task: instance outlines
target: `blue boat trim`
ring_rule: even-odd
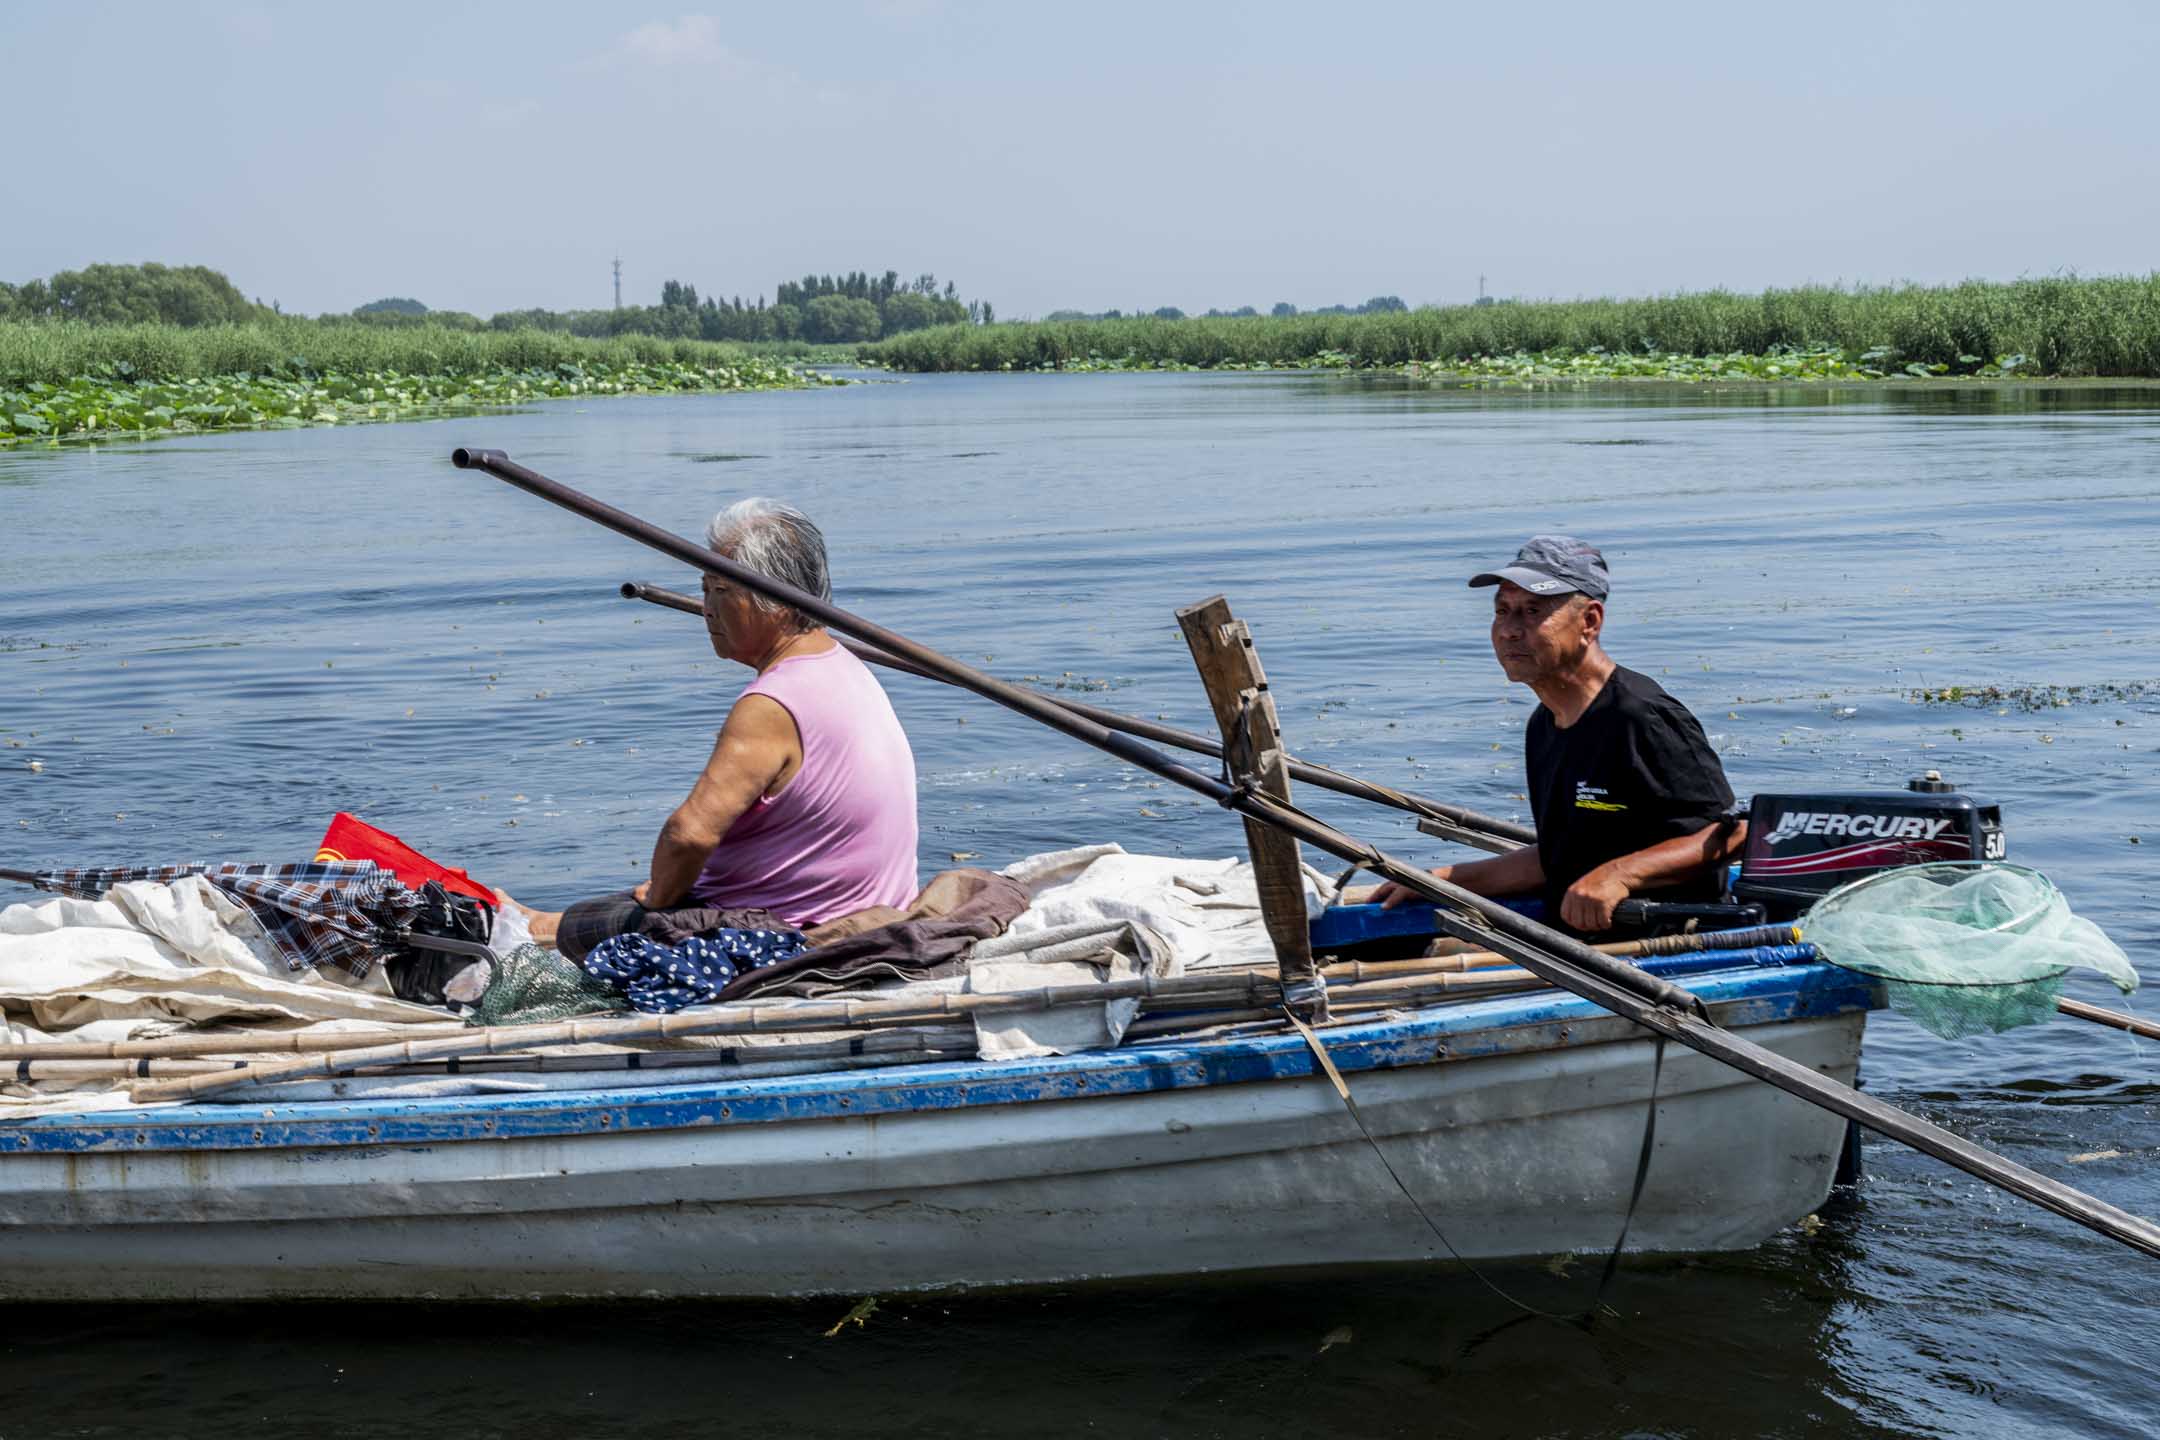
[[[643,1088],[347,1102],[205,1104],[34,1117],[0,1125],[0,1153],[158,1152],[422,1144],[683,1129],[908,1113],[1150,1092],[1303,1077],[1314,1073],[1314,1059],[1296,1034],[1267,1034],[995,1063],[973,1061]],[[1583,999],[1545,991],[1444,1007],[1322,1031],[1330,1056],[1344,1073],[1558,1049],[1587,1040],[1582,1027],[1601,1023],[1623,1036],[1632,1027]],[[1775,1023],[1878,1008],[1882,1002],[1876,982],[1825,963],[1700,975],[1692,986],[1727,1028]]]
[[[1342,904],[1327,907],[1308,924],[1314,949],[1336,949],[1384,938],[1431,937],[1437,934],[1437,908],[1431,904],[1412,901],[1388,909],[1376,903]],[[1499,903],[1532,919],[1543,919],[1542,901],[1502,899]]]

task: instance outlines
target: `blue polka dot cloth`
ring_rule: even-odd
[[[614,985],[638,1012],[670,1013],[686,1007],[716,1001],[721,990],[740,975],[792,957],[810,948],[804,936],[796,931],[765,929],[729,929],[710,932],[674,946],[637,933],[607,938],[588,952],[581,964],[589,975]]]

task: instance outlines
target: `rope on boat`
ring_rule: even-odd
[[[1531,1317],[1571,1324],[1588,1330],[1601,1312],[1610,1312],[1603,1299],[1615,1274],[1645,1186],[1654,1149],[1657,1108],[1666,1041],[1662,1035],[1651,1036],[1655,1046],[1643,1136],[1630,1195],[1621,1227],[1590,1302],[1582,1311],[1572,1314],[1551,1312],[1529,1305],[1496,1283],[1458,1250],[1388,1158],[1355,1101],[1347,1081],[1336,1066],[1317,1033],[1287,1005],[1280,1012],[1303,1039],[1376,1158],[1417,1215],[1454,1260],[1502,1300]]]

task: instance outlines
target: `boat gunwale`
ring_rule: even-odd
[[[630,1088],[337,1101],[203,1103],[0,1118],[0,1155],[264,1150],[562,1138],[870,1116],[1113,1096],[1312,1077],[1318,1068],[1303,1039],[1294,1033],[1218,1037],[1022,1060],[946,1062]],[[1616,1042],[1647,1032],[1572,995],[1539,992],[1421,1009],[1322,1029],[1330,1060],[1344,1073],[1463,1061]],[[1880,986],[1866,976],[1818,962],[1701,974],[1690,979],[1718,1022],[1728,1028],[1810,1019],[1881,1007]]]

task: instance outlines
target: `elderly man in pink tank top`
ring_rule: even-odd
[[[862,663],[806,615],[708,574],[703,609],[714,652],[757,672],[734,702],[703,772],[659,832],[648,878],[625,895],[582,903],[563,913],[527,912],[535,940],[577,958],[608,934],[652,930],[651,920],[687,910],[676,929],[750,923],[760,912],[788,928],[806,928],[875,906],[907,907],[917,892],[916,772],[909,743],[880,684]],[[823,536],[802,512],[775,501],[753,497],[719,512],[708,529],[708,544],[746,568],[821,598],[832,595]]]

